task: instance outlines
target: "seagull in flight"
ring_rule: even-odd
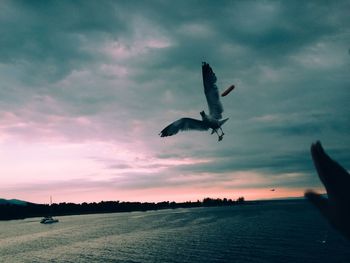
[[[200,112],[201,120],[190,118],[185,117],[177,120],[166,127],[161,131],[159,135],[163,137],[171,136],[176,134],[180,131],[193,130],[205,131],[212,128],[212,134],[216,133],[218,137],[218,141],[221,141],[223,139],[224,133],[221,127],[228,119],[228,118],[222,120],[223,107],[220,101],[218,88],[215,84],[217,80],[215,74],[209,64],[205,62],[202,62],[202,73],[203,79],[204,91],[208,105],[209,111],[209,116],[203,111]],[[217,131],[220,130],[221,134]]]

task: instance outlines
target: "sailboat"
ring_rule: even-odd
[[[45,224],[50,224],[59,222],[59,220],[57,219],[55,219],[51,216],[45,216],[45,217],[41,219],[40,223]],[[50,195],[50,210],[52,214],[52,206],[51,208],[52,202],[52,198]]]

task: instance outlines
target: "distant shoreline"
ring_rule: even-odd
[[[34,217],[40,217],[49,215],[53,216],[76,215],[89,214],[110,213],[154,210],[169,209],[183,208],[204,207],[225,206],[241,205],[245,203],[244,197],[241,197],[236,200],[228,199],[227,198],[221,199],[204,198],[203,201],[190,202],[192,201],[178,203],[166,201],[156,203],[152,202],[131,202],[109,201],[102,201],[98,203],[95,202],[89,203],[84,202],[80,204],[70,203],[62,203],[49,205],[45,204],[36,204],[23,201],[19,204],[17,201],[16,203],[6,202],[0,203],[0,220],[9,220],[22,219]]]
[[[257,205],[261,204],[295,202],[303,201],[306,199],[300,198],[277,199],[267,200],[263,200],[245,201],[243,197],[241,197],[235,200],[225,198],[223,199],[217,199],[205,198],[201,201],[192,202],[192,201],[178,203],[166,201],[156,203],[148,202],[129,202],[109,201],[105,201],[89,203],[84,202],[80,204],[70,203],[65,203],[53,204],[50,206],[46,204],[39,204],[27,203],[26,205],[20,204],[0,204],[0,221],[24,219],[35,217],[41,217],[49,215],[54,216],[79,215],[109,213],[116,213],[140,211],[153,211],[167,209],[187,208],[210,207],[236,206],[239,205]]]

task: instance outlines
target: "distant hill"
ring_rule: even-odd
[[[0,198],[0,205],[8,204],[21,205],[28,205],[28,202],[16,199],[4,199]]]

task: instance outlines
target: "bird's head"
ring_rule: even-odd
[[[206,118],[206,115],[204,111],[201,111],[200,114],[203,120],[204,119]]]

